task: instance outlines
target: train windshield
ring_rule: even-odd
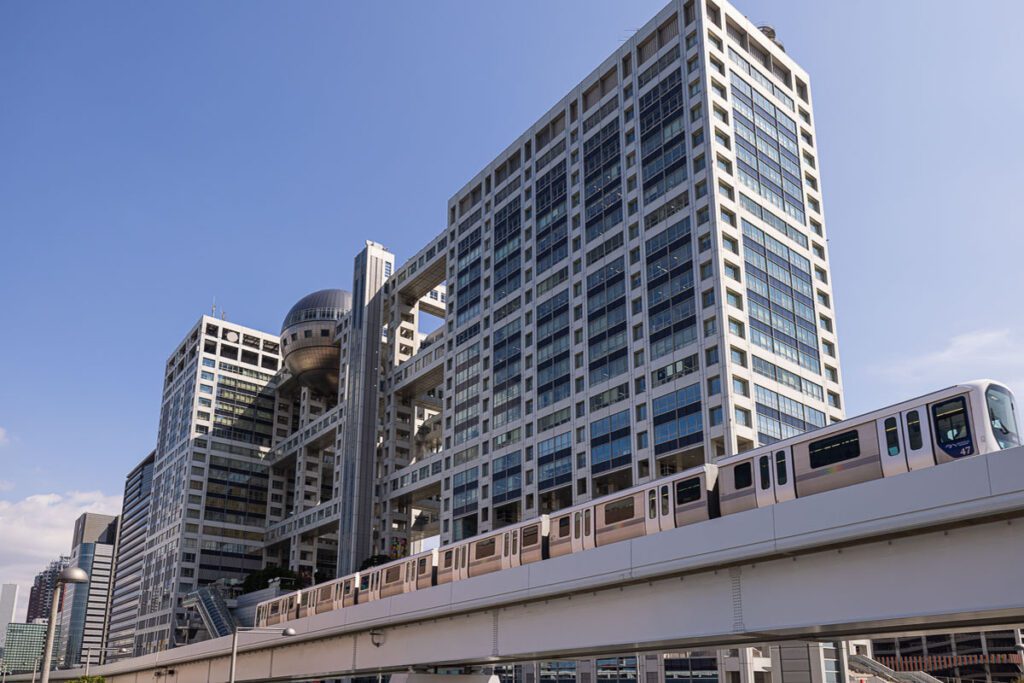
[[[1006,449],[1020,445],[1020,436],[1014,411],[1013,396],[1008,390],[1000,386],[992,385],[986,390],[986,401],[992,430],[1001,449]]]

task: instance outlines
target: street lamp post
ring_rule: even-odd
[[[57,613],[61,595],[65,584],[83,584],[89,582],[89,575],[79,567],[67,567],[61,571],[56,583],[52,600],[42,661],[42,669],[40,677],[40,683],[49,683],[50,665],[55,634]]]
[[[232,642],[229,669],[229,683],[235,683],[239,632],[243,632],[273,634],[274,633],[287,637],[296,635],[294,628],[287,628],[282,630],[265,628],[240,626],[235,628],[232,637]]]
[[[34,666],[33,670],[32,683],[35,683],[40,663],[42,660],[42,654],[35,659]]]
[[[98,647],[90,645],[86,647],[85,669],[84,676],[88,678],[90,669],[91,657],[93,651],[98,650],[101,654],[105,652],[115,652],[119,654],[125,654],[129,650],[125,647],[115,648],[117,647]]]

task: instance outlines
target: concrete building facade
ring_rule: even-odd
[[[241,578],[263,566],[262,541],[267,519],[268,476],[264,458],[271,445],[275,415],[275,377],[280,369],[279,337],[207,316],[202,316],[167,359],[152,477],[152,487],[135,630],[135,652],[142,654],[162,650],[187,641],[196,629],[179,603],[194,588],[220,578]]]
[[[0,651],[1,653],[6,641],[6,635],[7,625],[15,621],[15,612],[19,586],[16,584],[2,584],[0,587]]]

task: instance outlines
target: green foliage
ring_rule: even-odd
[[[380,554],[378,555],[373,555],[369,557],[360,565],[359,570],[360,571],[392,561],[391,556]]]
[[[299,576],[294,572],[286,568],[276,567],[270,567],[253,572],[246,577],[242,585],[242,590],[246,593],[266,588],[270,580],[281,577],[282,579],[281,583],[282,587],[295,587],[300,585]]]
[[[84,675],[70,681],[67,683],[105,683],[105,678],[100,675],[96,675],[84,676]]]

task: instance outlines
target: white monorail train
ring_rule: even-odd
[[[255,625],[266,626],[506,569],[718,517],[860,483],[1021,445],[1012,393],[999,382],[980,380],[958,385],[733,456],[571,507],[347,576],[258,604]]]

